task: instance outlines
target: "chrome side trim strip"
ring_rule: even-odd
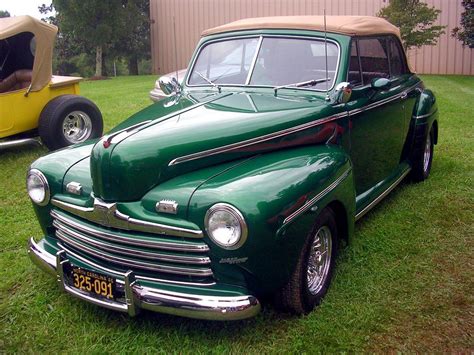
[[[126,244],[135,246],[144,247],[174,251],[195,252],[208,252],[209,248],[205,243],[196,244],[185,244],[161,241],[149,240],[137,237],[131,238],[108,232],[106,232],[91,228],[85,225],[80,224],[52,210],[49,215],[63,224],[80,231],[81,232],[89,234],[95,237],[105,239],[111,241],[115,241]]]
[[[287,224],[293,220],[297,217],[305,212],[309,209],[318,201],[324,197],[330,192],[336,188],[343,180],[347,178],[352,168],[349,168],[341,174],[336,180],[320,192],[311,199],[305,202],[306,203],[286,218],[283,222],[283,226]]]
[[[396,95],[370,104],[363,108],[360,108],[349,111],[349,115],[354,115],[374,108],[378,107],[395,100],[402,99],[402,97],[407,95],[410,92],[420,85],[420,83],[416,83],[416,84],[403,91]]]
[[[55,220],[52,225],[57,228],[56,236],[60,239],[62,239],[62,235],[75,239],[77,242],[81,242],[105,251],[119,253],[127,256],[136,257],[159,261],[180,263],[185,264],[190,264],[201,265],[210,264],[210,257],[169,254],[165,254],[146,251],[128,247],[124,247],[117,245],[93,239],[81,233],[75,231]]]
[[[165,265],[145,262],[143,261],[139,261],[113,255],[106,252],[97,250],[81,244],[70,238],[58,230],[57,234],[63,242],[77,249],[94,257],[104,260],[108,262],[122,265],[127,267],[138,268],[145,270],[179,275],[205,277],[212,276],[214,272],[209,268],[200,268],[182,267]],[[62,242],[58,244],[61,248],[67,250]]]
[[[222,153],[240,149],[249,146],[261,143],[278,138],[304,130],[328,123],[347,116],[348,112],[342,112],[326,118],[310,122],[265,135],[247,140],[211,149],[191,154],[173,159],[168,165],[170,166],[180,164],[186,162],[211,156]]]
[[[29,241],[29,255],[33,262],[43,269],[48,270],[58,278],[61,288],[76,297],[91,303],[118,311],[127,313],[131,316],[136,315],[140,309],[147,309],[152,311],[193,318],[212,320],[236,320],[248,318],[254,316],[260,312],[261,306],[257,298],[252,295],[219,296],[169,291],[158,288],[141,286],[138,279],[131,270],[122,276],[125,281],[117,280],[124,284],[125,298],[126,302],[100,300],[78,291],[65,282],[63,274],[63,265],[69,262],[64,256],[64,250],[60,250],[56,257],[41,249],[31,237]]]
[[[416,119],[421,119],[429,117],[437,113],[438,110],[436,108],[436,110],[432,112],[427,114],[417,116],[415,115],[412,117]]]
[[[375,199],[364,208],[358,213],[356,214],[355,219],[357,221],[368,212],[376,205],[395,188],[406,176],[411,170],[411,168],[409,168],[405,171],[404,171],[400,177],[385,190]]]
[[[51,200],[52,204],[57,207],[78,216],[103,226],[126,230],[138,231],[157,234],[183,237],[202,238],[204,233],[200,230],[195,230],[165,225],[133,218],[118,211],[116,203],[106,203],[96,198],[94,201],[94,207],[83,207],[75,205],[55,199]]]

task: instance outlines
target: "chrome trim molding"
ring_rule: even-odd
[[[182,281],[167,279],[163,279],[154,277],[150,277],[141,275],[135,275],[136,279],[146,281],[157,282],[167,284],[171,284],[189,286],[211,286],[215,285],[215,281]],[[85,258],[71,250],[65,249],[67,254],[82,262],[106,273],[118,276],[123,276],[123,272],[106,267],[105,267],[90,260]],[[121,280],[117,280],[117,282],[121,283]]]
[[[436,109],[436,110],[430,113],[422,115],[414,115],[413,118],[417,119],[421,119],[429,117],[437,113],[438,111],[438,109]]]
[[[138,249],[130,247],[126,247],[90,238],[90,237],[71,229],[59,222],[55,220],[52,225],[57,229],[56,234],[57,238],[67,243],[72,238],[79,242],[85,243],[93,247],[106,251],[118,253],[133,257],[138,257],[152,260],[169,262],[173,262],[185,264],[190,264],[201,265],[210,264],[210,258],[202,256],[194,256],[171,254],[166,254]]]
[[[32,144],[36,145],[41,146],[42,144],[40,140],[36,138],[22,138],[24,139],[8,140],[4,140],[0,141],[0,149],[5,149],[14,148],[27,144]]]
[[[195,63],[200,53],[205,46],[211,43],[237,39],[252,38],[259,38],[259,42],[257,46],[255,61],[258,57],[258,53],[264,38],[266,37],[271,38],[289,38],[304,39],[314,41],[318,41],[325,42],[324,37],[319,37],[308,35],[271,34],[254,34],[252,35],[238,35],[224,38],[220,38],[204,42],[199,48],[199,50],[193,58],[189,66],[190,70],[188,70],[185,85],[190,88],[197,87],[203,87],[207,88],[211,85],[190,85],[189,82]],[[320,90],[305,88],[298,88],[292,87],[291,90],[304,90],[324,93],[333,89],[336,83],[340,68],[341,52],[340,44],[335,40],[331,39],[327,39],[327,41],[336,45],[338,49],[338,57],[334,76],[331,87],[327,89]],[[246,87],[273,88],[275,86],[265,85],[251,85],[247,84],[247,81],[253,73],[255,63],[253,63],[252,72],[249,67],[249,73],[246,80],[246,84],[218,84],[222,87]]]
[[[205,243],[193,244],[185,243],[187,244],[165,241],[161,241],[150,239],[144,239],[134,235],[133,238],[119,235],[114,233],[98,230],[78,223],[53,210],[49,213],[53,218],[68,226],[80,231],[81,232],[89,234],[97,238],[105,239],[111,241],[117,241],[126,244],[135,246],[144,247],[174,251],[195,252],[208,252],[209,248]]]
[[[355,221],[357,221],[368,212],[376,205],[395,188],[406,176],[411,170],[411,168],[409,168],[403,172],[400,177],[385,190],[375,199],[365,207],[358,213],[357,213],[355,217]]]
[[[320,192],[311,199],[305,202],[306,203],[286,218],[283,222],[283,226],[287,224],[303,213],[312,208],[315,203],[325,197],[329,193],[337,187],[343,180],[347,178],[352,169],[353,168],[349,168],[341,174],[336,180]]]
[[[176,158],[171,161],[168,165],[169,166],[175,165],[194,160],[204,158],[218,154],[240,149],[249,146],[261,143],[278,138],[304,130],[328,123],[343,117],[348,117],[348,112],[341,112],[341,113],[322,119],[310,122],[265,135],[247,140],[199,152]]]
[[[123,266],[156,272],[178,275],[204,277],[213,276],[213,271],[209,268],[198,268],[175,266],[166,265],[147,262],[116,256],[101,250],[99,251],[71,239],[61,232],[57,230],[56,234],[60,239],[63,242],[87,254],[99,259],[112,263],[118,264]],[[58,242],[59,247],[67,251],[68,249],[65,245]]]
[[[108,227],[126,230],[181,237],[202,238],[204,233],[200,230],[194,230],[185,228],[170,226],[142,220],[138,220],[120,212],[117,208],[117,203],[107,203],[95,197],[94,202],[94,207],[83,207],[64,202],[57,199],[52,199],[52,204],[57,207],[70,213],[103,226]]]
[[[117,301],[107,301],[94,298],[82,293],[68,285],[64,279],[63,265],[69,262],[64,250],[60,250],[55,256],[46,252],[31,238],[29,242],[28,252],[30,257],[35,264],[57,277],[61,288],[76,297],[91,303],[114,310],[127,313],[131,316],[135,316],[141,309],[198,319],[215,320],[237,320],[252,317],[260,312],[261,306],[257,298],[251,295],[233,296],[213,296],[167,291],[161,289],[141,286],[138,280],[131,271],[124,274],[116,281],[124,284],[125,303]]]
[[[381,106],[392,101],[398,100],[399,99],[403,99],[403,96],[408,95],[408,93],[416,89],[420,84],[420,82],[415,84],[407,89],[394,96],[386,98],[382,100],[374,102],[370,104],[363,108],[354,109],[349,111],[349,115],[355,115],[362,112]]]
[[[261,47],[263,40],[263,36],[260,36],[258,41],[256,50],[250,66],[249,69],[249,70],[245,83],[245,85],[249,85],[253,72],[254,69],[258,58],[258,53],[259,55]]]

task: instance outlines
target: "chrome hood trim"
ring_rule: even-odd
[[[102,226],[126,230],[181,237],[202,238],[204,233],[200,230],[195,230],[171,226],[137,219],[131,217],[119,211],[116,203],[107,203],[95,197],[93,207],[81,207],[52,198],[51,203],[55,206],[77,216],[98,224]]]

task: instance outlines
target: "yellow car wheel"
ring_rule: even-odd
[[[84,142],[88,139],[96,138],[101,136],[103,131],[103,122],[101,112],[94,103],[84,97],[73,95],[63,95],[57,97],[49,102],[42,111],[40,116],[38,130],[43,143],[51,150],[58,149],[70,145]]]

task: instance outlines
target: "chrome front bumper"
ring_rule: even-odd
[[[132,316],[136,315],[141,308],[157,312],[193,318],[211,320],[238,320],[252,317],[259,313],[261,307],[257,298],[253,296],[213,296],[182,293],[141,286],[136,280],[132,271],[127,272],[124,276],[124,286],[126,303],[122,303],[94,298],[80,292],[66,283],[64,279],[63,265],[68,262],[64,251],[60,251],[55,255],[49,253],[43,249],[31,238],[29,242],[28,253],[33,262],[44,271],[56,276],[61,288],[72,295],[91,303],[117,311],[125,312]]]

